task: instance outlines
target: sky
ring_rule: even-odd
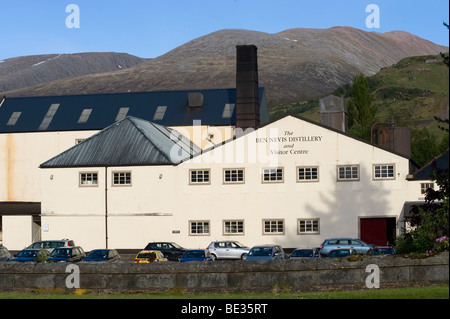
[[[242,29],[273,33],[293,28],[315,28],[324,29],[336,26],[348,26],[371,32],[378,32],[382,33],[397,30],[406,31],[440,45],[449,46],[449,30],[442,24],[449,21],[449,0],[443,0],[314,0],[133,0],[0,0],[0,61],[9,58],[28,55],[64,53],[99,52],[122,52],[145,58],[155,58],[195,38],[223,29]]]

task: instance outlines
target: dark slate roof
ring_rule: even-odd
[[[441,169],[447,169],[448,171],[449,165],[449,150],[446,151],[446,152],[437,157],[413,174],[412,180],[428,180],[433,178],[433,177],[432,173],[434,168],[432,163],[436,162],[437,167]]]
[[[236,88],[187,91],[166,91],[100,94],[55,96],[11,98],[0,99],[0,133],[52,131],[100,130],[127,116],[132,116],[166,126],[182,126],[193,125],[193,120],[201,120],[202,125],[223,126],[235,125],[235,118]],[[188,97],[190,93],[201,93],[203,97],[203,105],[199,107],[188,107]],[[261,123],[268,122],[268,112],[263,88],[260,88],[261,114]],[[230,109],[225,110],[227,104],[234,105]]]
[[[191,156],[201,151],[196,145],[175,130],[147,121],[131,117],[127,117],[124,119],[120,120],[80,143],[74,146],[40,165],[41,168],[69,167],[90,167],[152,165],[174,165]]]

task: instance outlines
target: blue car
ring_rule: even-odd
[[[75,262],[83,260],[86,256],[83,249],[82,248],[78,246],[73,246],[75,247],[63,247],[55,248],[51,253],[49,258],[48,259],[49,262]]]
[[[112,249],[97,249],[89,252],[89,253],[84,260],[85,261],[118,261],[120,260],[120,256],[117,251],[118,250]]]
[[[46,260],[49,256],[50,253],[47,250],[43,249],[25,249],[19,252],[20,253],[15,254],[13,258],[8,259],[8,261],[23,262],[35,262],[38,258],[41,260]]]
[[[184,262],[193,261],[210,261],[212,260],[209,251],[201,249],[196,249],[198,250],[187,250],[182,256],[179,261],[182,263]]]
[[[256,246],[251,249],[247,255],[246,254],[245,260],[250,261],[257,260],[255,261],[269,260],[284,259],[285,257],[284,251],[280,245],[265,245],[261,246]]]

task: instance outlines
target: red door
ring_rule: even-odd
[[[385,245],[387,244],[387,235],[386,218],[360,218],[360,239],[368,244]]]

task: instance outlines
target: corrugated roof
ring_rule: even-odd
[[[58,155],[40,165],[41,168],[64,167],[123,166],[148,165],[171,165],[178,164],[182,160],[201,151],[196,145],[175,130],[144,120],[132,117],[126,117],[104,129],[98,133]]]
[[[142,92],[101,94],[7,98],[0,105],[0,133],[52,131],[100,130],[127,116],[132,116],[166,126],[184,126],[193,125],[193,120],[201,120],[203,125],[226,126],[235,125],[235,118],[236,88],[224,89]],[[204,104],[200,107],[188,107],[189,93],[201,93]],[[268,113],[263,88],[260,88],[261,114],[261,123],[268,122]]]

